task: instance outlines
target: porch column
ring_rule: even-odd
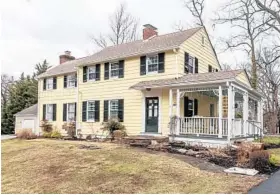
[[[177,94],[176,99],[176,115],[179,119],[178,121],[177,119],[177,126],[176,133],[178,136],[180,132],[180,91],[181,90],[177,89],[177,93],[176,96]]]
[[[223,111],[222,105],[223,107],[223,103],[222,96],[223,98],[222,93],[222,86],[219,86],[219,94],[218,109],[219,124],[219,128],[218,137],[221,138],[222,138],[222,129],[223,131],[222,126],[222,113],[223,115],[222,111]]]
[[[248,133],[248,124],[249,108],[249,99],[248,92],[245,92],[243,95],[243,135],[245,135],[245,137]]]
[[[228,141],[230,142],[232,128],[233,120],[232,122],[233,116],[233,108],[232,110],[233,106],[233,89],[231,85],[229,85],[228,88]]]
[[[169,89],[169,117],[171,120],[173,108],[173,93],[172,89]]]
[[[262,105],[262,101],[260,100],[259,99],[257,107],[258,111],[257,122],[260,122],[260,128],[262,129],[263,128],[262,125],[262,109],[263,111]],[[260,134],[261,136],[261,131]]]

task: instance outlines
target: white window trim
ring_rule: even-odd
[[[51,121],[53,121],[53,104],[46,104],[46,108],[45,113],[46,120]],[[52,108],[52,115],[51,119],[47,119],[48,113],[48,107],[51,106]]]
[[[114,100],[109,100],[108,103],[108,119],[112,118],[111,117],[111,101],[116,101],[118,105],[118,110],[116,111],[119,111],[119,104],[118,99],[112,99]],[[116,114],[118,115],[118,113]],[[118,116],[116,117],[118,118]]]
[[[159,61],[158,54],[153,54],[155,55],[147,55],[146,58],[146,72],[147,76],[149,74],[157,74],[158,73],[159,65]],[[149,67],[148,62],[148,58],[150,58],[151,57],[157,57],[157,71],[155,71],[149,72],[148,65]]]
[[[67,104],[66,108],[67,107],[66,117],[66,121],[70,122],[68,121],[70,121],[68,116],[69,112],[68,114],[69,108],[69,104],[74,104],[74,107],[76,107],[75,103],[67,103],[66,106]],[[77,108],[74,108],[74,116],[75,120],[73,121],[76,121],[75,110]]]
[[[87,116],[87,122],[95,122],[95,113],[94,114],[94,118],[92,119],[88,119],[88,113],[89,109],[88,111],[89,102],[92,103],[92,101],[95,105],[95,101],[94,100],[90,100],[88,101],[87,102],[87,114],[86,112]],[[94,112],[95,112],[95,108],[96,109],[94,105]]]
[[[193,72],[192,73],[188,72],[188,74],[195,74],[195,57],[194,57],[190,55],[189,54],[189,59],[192,58],[193,60],[193,67],[192,65],[193,69]],[[188,61],[187,65],[188,71],[189,69],[189,63]]]
[[[74,76],[75,78],[74,82],[77,82],[77,78],[75,74],[71,74],[67,75],[67,88],[75,88],[76,87],[74,83],[74,86],[69,86],[69,81],[70,83],[69,78],[70,76]]]
[[[94,67],[95,71],[94,74],[96,74],[96,65],[92,65],[94,66],[89,66],[87,69],[87,81],[91,81],[89,82],[93,81],[91,82],[96,81],[96,78],[93,79],[89,79],[89,68],[90,68]],[[96,77],[96,75],[94,76]]]
[[[109,65],[109,79],[115,79],[119,78],[119,74],[118,72],[118,76],[113,76],[112,78],[111,73],[111,68],[112,64],[118,64],[118,69],[117,69],[119,72],[119,61],[112,61],[114,62],[110,62]]]
[[[51,78],[47,78],[46,81],[46,90],[53,90],[53,85],[54,79],[52,76]],[[49,81],[52,80],[52,83],[51,88],[48,88],[49,84],[48,86],[48,81]]]

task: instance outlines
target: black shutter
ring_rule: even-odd
[[[124,60],[120,60],[119,63],[119,78],[124,78]]]
[[[96,73],[95,80],[98,81],[100,80],[100,64],[96,64],[95,67],[96,65]]]
[[[188,112],[189,114],[188,105],[188,97],[184,96],[184,117],[189,117]]]
[[[74,105],[75,103],[75,109],[74,118],[75,116],[74,120],[77,121],[77,103],[75,101]]]
[[[78,78],[77,77],[77,73],[75,73],[75,87],[77,87]]]
[[[104,79],[107,80],[109,79],[109,63],[108,62],[104,64],[104,70],[105,68],[104,75]]]
[[[56,104],[53,104],[53,121],[56,121],[56,112],[57,108],[56,110]]]
[[[158,56],[158,73],[164,73],[164,59],[165,53],[159,53]]]
[[[43,90],[46,90],[46,79],[44,77],[43,82]]]
[[[218,69],[216,69],[216,72],[218,72]]]
[[[108,107],[109,101],[108,100],[104,100],[104,119],[103,119],[105,122],[108,121],[108,111],[109,113]]]
[[[67,104],[63,104],[63,121],[67,121]]]
[[[198,100],[196,99],[194,99],[194,114],[195,116],[198,115]]]
[[[83,122],[87,121],[87,101],[83,101],[82,104],[82,120]]]
[[[85,66],[83,68],[83,82],[87,82],[87,68],[89,67]]]
[[[67,76],[65,74],[64,79],[64,88],[67,88]]]
[[[140,75],[145,75],[146,73],[146,56],[141,56],[140,59]]]
[[[100,118],[100,101],[95,101],[95,113],[94,118],[95,116],[95,122],[99,122]]]
[[[195,57],[195,73],[198,73],[198,58]]]
[[[55,77],[53,77],[53,89],[56,89],[57,87],[57,78]]]
[[[41,119],[45,120],[46,118],[46,104],[43,104],[43,118]]]
[[[123,122],[124,120],[124,100],[123,99],[119,99],[118,102],[118,117],[120,122]]]
[[[189,54],[185,52],[185,59],[184,68],[184,72],[187,73],[189,72],[188,69],[189,55]]]
[[[208,65],[208,72],[212,72],[212,66],[210,65]]]

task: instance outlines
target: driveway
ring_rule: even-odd
[[[278,171],[267,180],[262,183],[258,186],[249,191],[249,194],[279,194],[280,192],[280,184],[279,186],[280,180],[280,171]]]
[[[1,140],[6,140],[15,138],[17,137],[13,134],[9,134],[11,135],[1,135]]]

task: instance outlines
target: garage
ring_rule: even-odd
[[[29,107],[19,112],[14,115],[16,117],[15,124],[15,133],[20,130],[23,129],[28,129],[32,130],[33,133],[37,133],[38,130],[37,125],[38,124],[37,117],[37,104],[34,105]]]

